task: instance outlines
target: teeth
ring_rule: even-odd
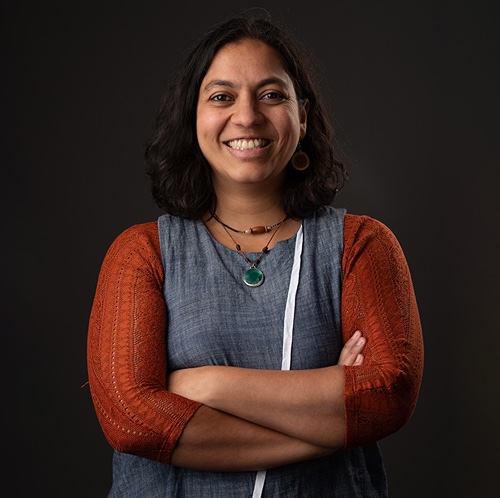
[[[232,140],[228,142],[228,146],[234,149],[245,150],[252,150],[260,148],[266,146],[270,141],[263,139],[251,139],[249,140]]]

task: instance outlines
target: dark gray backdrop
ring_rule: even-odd
[[[142,167],[142,144],[148,135],[166,78],[198,31],[245,7],[262,6],[287,23],[318,56],[351,179],[336,203],[354,213],[373,215],[388,225],[399,238],[411,268],[423,325],[426,356],[421,397],[413,418],[401,431],[382,441],[392,497],[492,497],[499,469],[498,388],[498,250],[499,210],[497,204],[499,158],[499,2],[490,1],[373,1],[293,2],[276,0],[258,4],[236,0],[213,3],[150,1],[94,2],[1,2],[2,172],[2,277],[3,454],[8,462],[3,483],[15,486],[9,497],[104,498],[111,480],[110,451],[97,423],[86,383],[86,328],[99,268],[107,247],[120,232],[132,224],[153,220],[160,214],[153,203]]]

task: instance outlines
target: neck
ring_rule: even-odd
[[[219,223],[225,229],[229,236],[231,236],[228,230],[237,233],[257,235],[268,232],[275,228],[279,227],[287,220],[288,216],[285,217],[281,220],[271,225],[260,225],[241,230],[230,226],[227,224],[221,221],[217,214],[213,213],[212,216],[218,224]]]
[[[229,191],[222,189],[216,189],[217,197],[216,215],[224,222],[237,228],[242,227],[246,228],[256,225],[271,225],[283,219],[285,214],[281,205],[280,198],[280,192],[268,192],[260,190],[257,188],[247,188],[238,190],[232,189]]]
[[[280,201],[281,189],[277,187],[269,188],[262,184],[246,185],[233,185],[227,188],[216,184],[217,203],[215,213],[220,221],[239,231],[244,231],[254,227],[271,226],[282,221],[286,216]],[[234,249],[236,244],[233,239],[239,244],[244,252],[260,252],[268,242],[275,228],[268,232],[246,233],[236,233],[231,231],[232,238],[220,223],[212,217],[211,213],[207,213],[204,219],[205,224],[214,237],[227,247]],[[276,242],[287,239],[294,235],[300,225],[300,220],[287,219],[285,223],[279,226],[279,230],[268,246],[270,250]]]

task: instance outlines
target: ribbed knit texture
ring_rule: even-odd
[[[107,252],[99,277],[89,325],[88,346],[88,371],[92,397],[98,418],[107,439],[115,449],[169,464],[172,451],[185,426],[200,404],[167,391],[165,349],[166,314],[162,291],[163,275],[156,222],[129,228],[118,237]]]
[[[88,347],[88,370],[91,392],[99,422],[109,442],[116,450],[169,464],[173,449],[184,428],[200,404],[166,391],[165,337],[166,315],[163,293],[163,272],[158,235],[157,221],[134,226],[123,232],[110,247],[102,265],[89,324]],[[343,284],[341,301],[343,339],[347,340],[355,330],[361,330],[367,338],[364,365],[357,367],[345,367],[346,446],[357,446],[376,441],[396,431],[408,421],[413,413],[421,384],[423,368],[423,343],[421,326],[409,269],[398,241],[385,225],[369,217],[346,214],[344,222]]]
[[[381,439],[393,433],[403,426],[413,414],[420,388],[423,371],[423,340],[420,320],[409,268],[400,245],[391,231],[384,224],[365,216],[346,215],[344,229],[344,252],[342,266],[344,276],[342,294],[342,325],[344,342],[357,330],[361,330],[368,339],[363,353],[365,357],[363,365],[355,367],[344,367],[345,376],[346,446],[359,446]]]

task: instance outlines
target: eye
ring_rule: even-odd
[[[226,102],[234,100],[229,95],[221,93],[222,94],[217,94],[210,97],[209,100],[215,102]]]
[[[280,92],[274,91],[271,91],[264,93],[261,97],[262,100],[266,100],[274,102],[280,102],[284,100],[285,100],[285,96]]]

